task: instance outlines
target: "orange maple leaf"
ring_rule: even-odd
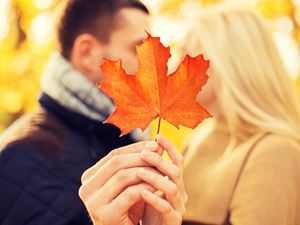
[[[148,36],[141,45],[137,46],[138,68],[136,75],[128,75],[122,67],[122,62],[105,59],[101,67],[103,74],[103,80],[102,84],[98,86],[102,91],[112,98],[116,106],[115,110],[104,123],[111,123],[119,127],[122,133],[121,136],[126,134],[137,128],[146,129],[152,121],[158,117],[164,119],[178,128],[181,125],[191,128],[195,128],[203,119],[211,116],[200,104],[196,102],[196,97],[202,87],[207,81],[208,77],[206,73],[210,63],[204,59],[202,55],[195,57],[186,56],[175,72],[167,76],[168,71],[167,62],[171,56],[169,47],[164,47],[160,42],[159,37],[151,37],[150,33]]]

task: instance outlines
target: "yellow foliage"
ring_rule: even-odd
[[[48,59],[50,53],[54,46],[54,35],[51,40],[43,40],[44,35],[39,28],[40,24],[47,19],[50,14],[54,9],[54,5],[59,1],[55,0],[0,0],[0,9],[2,2],[10,2],[10,7],[6,10],[9,12],[6,16],[9,26],[9,31],[1,41],[1,29],[0,32],[0,133],[16,119],[25,112],[33,110],[36,105],[36,101],[39,91],[39,78],[44,66]],[[294,21],[296,21],[296,10],[299,10],[299,6],[293,4],[293,0],[257,0],[257,8],[260,13],[269,19],[274,20],[279,17],[284,16],[288,16]],[[164,0],[159,14],[175,14],[180,15],[179,11],[182,10],[182,4],[189,2],[197,2],[204,7],[207,5],[222,2],[222,0]],[[182,143],[191,130],[182,127],[178,130],[166,122],[162,121],[161,133],[171,139],[178,148]],[[157,128],[157,120],[151,124],[153,131],[153,138]],[[297,24],[293,25],[297,25],[292,35],[299,34],[299,28]],[[299,91],[300,89],[300,83],[298,78],[297,85]],[[4,15],[0,14],[0,20],[1,20]],[[47,7],[47,2],[50,3]]]
[[[266,17],[270,19],[275,19],[282,16],[292,16],[294,6],[291,0],[259,0],[257,4],[257,9]]]

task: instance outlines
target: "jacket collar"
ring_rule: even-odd
[[[104,121],[115,108],[115,106],[110,98],[103,93],[98,87],[83,74],[74,67],[71,62],[66,59],[58,52],[54,52],[51,56],[42,76],[41,77],[41,84],[42,92],[46,94],[62,106],[72,111],[77,112],[91,119],[99,121]]]
[[[65,123],[70,128],[80,132],[89,133],[96,133],[103,134],[108,132],[114,136],[120,136],[121,132],[120,131],[116,126],[109,124],[102,124],[101,121],[97,121],[89,118],[77,112],[72,111],[62,106],[48,95],[44,93],[42,93],[39,99],[39,101],[40,105],[48,111],[53,114],[59,119]]]

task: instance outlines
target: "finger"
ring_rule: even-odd
[[[138,170],[138,175],[140,179],[149,184],[155,188],[159,190],[165,194],[170,202],[173,208],[177,210],[182,210],[183,200],[181,197],[180,193],[176,184],[175,184],[166,177],[160,175],[148,170],[142,168]]]
[[[164,137],[160,134],[158,134],[156,139],[157,139],[158,144],[165,150],[167,151],[169,156],[175,165],[182,167],[183,159],[182,155],[180,154],[172,142],[171,142],[166,138]]]
[[[89,196],[104,185],[117,171],[124,169],[136,167],[146,167],[150,165],[142,159],[139,153],[133,153],[131,154],[123,154],[114,156],[109,160],[101,167],[97,170],[97,172],[86,181],[84,182],[79,190],[79,194],[81,198],[85,198]]]
[[[140,142],[126,146],[116,149],[112,150],[108,155],[103,158],[94,165],[84,172],[81,178],[82,183],[83,183],[93,175],[95,174],[98,169],[102,166],[109,160],[114,156],[122,154],[139,153],[144,150],[154,151],[158,151],[159,147],[157,143],[152,141],[143,141],[145,142]]]
[[[170,161],[164,158],[156,153],[152,152],[147,152],[143,151],[141,154],[141,158],[156,168],[161,172],[170,178],[172,182],[176,184],[184,202],[187,202],[188,198],[185,190],[183,178],[182,173],[183,175],[182,168],[183,167],[179,167],[174,164]]]
[[[181,218],[172,207],[169,202],[163,199],[151,192],[147,190],[143,190],[141,194],[142,198],[145,202],[151,206],[156,210],[162,215],[163,219],[165,225],[177,225],[181,224],[182,220]]]
[[[174,183],[177,183],[178,179],[180,178],[181,172],[179,168],[170,161],[164,158],[160,155],[159,154],[147,151],[143,151],[141,154],[141,158],[145,161],[150,165],[156,168],[171,179]]]
[[[125,169],[119,171],[104,184],[102,188],[98,191],[100,196],[101,195],[104,197],[100,200],[107,203],[112,201],[114,199],[123,191],[128,187],[142,182],[138,175],[138,170],[139,172],[140,167],[136,168],[135,166],[135,168]],[[146,171],[150,171],[155,174],[158,174],[163,175],[153,168],[145,167],[142,168],[146,170]]]
[[[158,147],[159,145],[157,152],[156,150],[157,154],[162,155],[163,155],[164,151],[164,150],[159,144]]]
[[[145,183],[141,183],[141,184],[134,185],[127,188],[114,199],[111,203],[111,209],[116,211],[122,214],[128,212],[131,207],[141,200],[142,200],[141,196],[141,192],[144,190],[147,190],[151,192],[153,192],[156,190],[150,185]]]

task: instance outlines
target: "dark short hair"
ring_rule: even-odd
[[[76,37],[83,33],[88,33],[94,35],[100,42],[106,43],[109,41],[110,35],[115,27],[115,16],[121,9],[126,8],[135,8],[141,10],[149,15],[149,12],[145,5],[138,0],[69,0],[58,24],[58,39],[60,46],[62,55],[69,60],[73,45]]]

